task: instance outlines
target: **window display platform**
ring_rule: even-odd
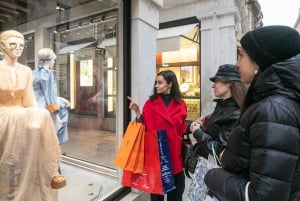
[[[120,186],[118,179],[116,178],[109,177],[105,175],[97,174],[79,167],[74,166],[66,163],[62,161],[60,165],[61,172],[67,179],[67,186],[63,188],[58,191],[58,201],[97,201],[111,193]]]

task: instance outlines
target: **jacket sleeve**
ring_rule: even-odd
[[[45,71],[41,71],[40,77],[41,76],[40,82],[41,84],[41,88],[45,96],[47,102],[46,109],[50,111],[51,112],[59,110],[59,105],[57,95],[57,90],[56,81],[53,72],[49,70],[47,71],[43,70]]]
[[[214,168],[210,170],[209,170],[205,176],[204,180],[208,188],[213,194],[215,196],[220,200],[223,201],[244,201],[245,195],[245,188],[247,181],[247,180],[233,173],[231,173],[221,168]]]
[[[295,111],[290,107],[284,106],[278,103],[270,102],[265,103],[264,102],[254,105],[246,112],[241,120],[239,127],[234,129],[230,135],[227,146],[223,154],[222,159],[223,169],[230,171],[233,175],[234,181],[226,174],[217,174],[212,171],[208,172],[206,179],[207,184],[211,186],[211,190],[218,195],[224,195],[230,200],[234,201],[236,199],[244,197],[242,193],[245,186],[245,180],[249,180],[250,184],[248,190],[249,200],[254,201],[275,201],[273,200],[288,201],[291,189],[298,158],[298,153],[300,149],[299,144],[299,134],[298,123],[295,117]],[[218,180],[223,185],[221,189],[217,189],[210,183]],[[229,196],[233,197],[231,200]]]
[[[208,154],[212,154],[212,144],[218,156],[221,153],[225,147],[227,143],[227,139],[229,135],[231,128],[232,127],[225,129],[227,128],[221,128],[218,124],[214,124],[212,129],[215,130],[211,132],[218,133],[218,140],[213,139],[213,137],[207,133],[201,128],[196,129],[193,134],[193,135],[196,140],[205,151]]]
[[[185,102],[183,101],[182,100],[183,109],[186,115],[185,114],[184,120],[182,124],[182,136],[189,133],[190,132],[189,127],[191,126],[187,123],[186,119],[187,115],[187,106]]]
[[[202,130],[202,128],[200,128],[196,129],[193,133],[193,135],[196,140],[199,144],[202,149],[203,150],[204,150],[206,154],[212,154],[212,145],[214,142],[213,138]],[[215,148],[215,150],[219,150],[216,148]],[[218,155],[218,152],[216,151],[217,153]]]

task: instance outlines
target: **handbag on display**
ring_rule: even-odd
[[[209,154],[209,155],[208,159],[205,158],[200,156],[198,159],[196,167],[194,173],[192,177],[192,181],[188,192],[188,201],[203,201],[212,199],[217,200],[215,197],[206,196],[208,195],[208,189],[204,181],[204,178],[206,174],[210,169],[219,164],[221,164],[219,159],[215,152],[215,150],[212,142],[212,149],[213,155]]]

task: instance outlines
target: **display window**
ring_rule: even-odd
[[[116,140],[116,121],[117,73],[117,60],[116,56],[117,36],[117,31],[116,27],[117,19],[117,13],[113,11],[104,14],[100,14],[70,22],[62,25],[48,28],[53,46],[58,53],[56,69],[58,84],[58,93],[66,98],[70,101],[70,120],[69,124],[70,130],[76,131],[84,133],[91,132],[98,132],[102,135],[110,136]],[[67,156],[114,168],[115,168],[112,159],[115,153],[115,145],[110,147],[109,157],[101,157],[99,152],[92,155],[82,153],[82,150],[76,151],[75,145],[67,142],[61,147]],[[94,152],[96,147],[90,146],[85,151]],[[77,134],[74,139],[78,140]]]
[[[201,70],[200,65],[200,59],[199,26],[192,24],[176,27],[168,28],[168,30],[160,30],[159,37],[157,44],[158,50],[163,50],[157,52],[156,57],[156,66],[157,72],[164,70],[170,70],[174,71],[177,77],[182,95],[187,105],[188,111],[187,120],[194,120],[200,117],[200,100],[200,82],[201,84],[200,77],[201,78],[200,74]],[[161,37],[166,33],[170,33],[174,35],[165,36],[165,38]],[[179,45],[174,46],[177,42]],[[177,35],[173,34],[177,32]]]
[[[120,1],[102,0],[90,0],[84,1],[66,0],[50,1],[1,1],[0,6],[1,13],[0,20],[0,32],[10,29],[16,29],[25,36],[25,45],[22,56],[18,59],[19,63],[29,66],[32,70],[36,68],[38,64],[37,54],[40,48],[51,48],[56,55],[54,70],[58,95],[70,102],[68,109],[68,139],[60,145],[62,153],[61,168],[62,172],[68,179],[68,189],[76,189],[79,183],[85,184],[92,183],[90,190],[95,194],[91,195],[81,186],[77,193],[69,193],[65,191],[60,191],[59,200],[95,200],[107,195],[120,186],[118,169],[113,163],[118,144],[117,139],[117,101],[118,93],[117,84],[124,80],[117,80],[119,69],[117,50],[118,50],[118,34],[121,20],[119,18]],[[83,171],[85,176],[80,175]]]

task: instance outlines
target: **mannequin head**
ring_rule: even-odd
[[[0,35],[0,47],[2,54],[3,52],[4,57],[6,56],[10,57],[17,58],[21,55],[25,46],[24,36],[19,32],[15,30],[9,30],[2,32]]]
[[[55,61],[56,57],[56,55],[53,51],[52,49],[48,48],[43,48],[39,50],[38,54],[39,66],[41,65],[50,69],[52,69],[54,66]]]

